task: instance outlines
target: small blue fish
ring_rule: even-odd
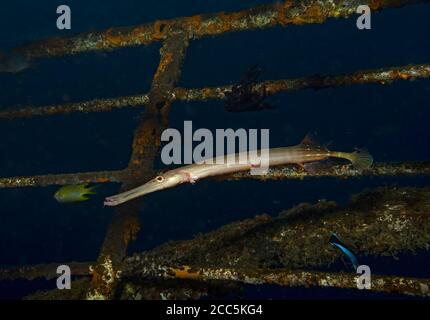
[[[331,245],[338,248],[346,255],[347,255],[356,271],[359,265],[359,264],[357,259],[351,250],[347,248],[338,235],[334,233],[332,233],[330,238],[329,241]]]

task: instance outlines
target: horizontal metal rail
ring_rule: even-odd
[[[174,278],[205,281],[235,281],[253,285],[268,284],[273,284],[288,287],[314,287],[348,289],[357,289],[357,281],[358,275],[355,273],[323,272],[298,270],[274,269],[247,269],[225,268],[202,268],[189,266],[177,267],[155,266],[151,265],[141,270],[143,272],[139,274],[123,274],[126,276],[133,276],[137,278],[151,277],[171,279]],[[394,293],[426,297],[430,297],[430,279],[426,278],[418,278],[380,275],[372,274],[371,286],[370,290],[374,292]]]
[[[423,64],[419,65],[410,65],[406,66],[359,71],[351,74],[337,75],[317,75],[295,79],[266,81],[256,85],[254,90],[258,91],[265,90],[266,94],[271,95],[282,92],[287,92],[308,89],[321,89],[338,87],[359,84],[376,84],[387,85],[399,80],[406,81],[428,78],[430,77],[430,64]],[[39,116],[48,116],[75,113],[108,112],[117,109],[135,107],[141,107],[148,104],[149,100],[149,94],[140,94],[136,95],[105,99],[96,99],[88,101],[39,107],[33,106],[8,108],[4,110],[0,110],[0,119],[6,119],[29,118]],[[204,101],[212,99],[225,99],[225,92],[230,91],[232,87],[231,85],[225,86],[189,89],[183,88],[175,88],[167,95],[171,101]]]
[[[364,0],[359,2],[347,0],[331,1],[310,0],[306,1],[298,0],[287,0],[236,12],[198,15],[167,20],[161,20],[131,27],[118,27],[76,35],[68,38],[62,37],[38,41],[15,49],[16,52],[23,54],[30,58],[52,57],[94,51],[111,50],[126,47],[144,45],[167,39],[170,35],[180,31],[189,35],[190,39],[197,39],[207,36],[215,36],[230,32],[266,28],[276,26],[297,25],[322,23],[331,18],[347,18],[356,13],[357,6],[367,4],[374,10],[398,7],[418,3],[426,3],[430,0]]]
[[[327,177],[344,178],[374,176],[407,176],[430,175],[430,162],[400,162],[398,163],[375,163],[370,169],[363,171],[358,171],[349,165],[341,166],[334,166],[320,169],[316,172],[309,172],[299,167],[293,166],[288,166],[271,168],[267,174],[263,175],[250,175],[249,171],[212,178],[215,180],[237,180],[246,179],[269,180],[292,180],[308,178],[318,178]],[[107,183],[109,182],[120,183],[129,179],[130,170],[121,170],[117,171],[109,171],[78,173],[70,174],[44,175],[21,177],[14,177],[0,178],[0,188],[43,187],[54,185],[62,185],[92,183]]]

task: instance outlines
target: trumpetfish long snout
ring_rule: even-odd
[[[115,206],[150,193],[174,187],[184,183],[194,183],[198,180],[208,177],[222,175],[249,170],[254,167],[258,159],[253,159],[252,151],[247,156],[248,162],[237,161],[232,163],[224,160],[220,163],[215,157],[211,163],[198,163],[189,165],[168,171],[156,177],[143,185],[126,192],[106,198],[104,202],[105,206]],[[269,149],[269,166],[276,166],[290,164],[297,164],[302,165],[313,162],[321,161],[331,157],[345,159],[351,162],[354,167],[360,170],[369,168],[373,163],[373,157],[365,150],[358,150],[351,153],[331,151],[326,148],[313,143],[307,136],[299,145],[295,146]],[[240,152],[233,157],[240,160]],[[258,153],[254,153],[254,157],[258,158]]]

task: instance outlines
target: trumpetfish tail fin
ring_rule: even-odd
[[[335,152],[333,152],[333,156],[346,159],[349,160],[356,169],[361,170],[369,169],[372,166],[373,162],[373,158],[369,152],[365,149],[357,149],[357,150],[351,153]]]
[[[351,157],[350,159],[354,167],[358,169],[362,170],[370,168],[373,164],[373,158],[369,152],[365,149],[360,149],[362,150],[356,150],[355,152],[351,153]]]

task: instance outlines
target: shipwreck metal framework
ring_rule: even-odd
[[[219,13],[157,21],[137,26],[117,28],[81,34],[67,38],[54,38],[25,45],[13,50],[31,59],[46,58],[77,54],[90,51],[108,51],[127,47],[145,45],[155,42],[162,42],[160,61],[149,92],[129,96],[49,106],[32,106],[0,110],[0,121],[73,113],[106,112],[120,108],[139,108],[144,106],[140,123],[135,131],[129,165],[125,169],[112,171],[0,178],[0,188],[37,187],[83,183],[103,183],[112,182],[121,183],[121,190],[126,190],[141,184],[154,175],[153,165],[159,153],[161,132],[168,127],[169,113],[174,101],[203,101],[211,99],[225,99],[225,94],[232,86],[205,88],[181,88],[176,86],[189,42],[205,37],[219,35],[230,32],[281,26],[323,23],[329,19],[347,18],[355,15],[358,4],[368,4],[374,11],[418,3],[429,3],[430,1],[383,0],[351,1],[287,0],[232,13]],[[71,264],[77,274],[92,275],[86,294],[87,299],[113,298],[122,270],[128,247],[139,232],[138,201],[131,201],[117,210],[107,231],[97,262],[90,264],[85,263]],[[319,286],[326,285],[343,288],[354,287],[354,275],[349,275],[304,271],[272,270],[230,270],[221,274],[213,267],[196,272],[180,272],[185,269],[165,267],[166,273],[155,273],[159,277],[172,277],[203,280],[220,279],[253,283],[275,283],[287,286],[303,285],[304,282]],[[267,94],[313,88],[320,89],[366,83],[387,85],[395,81],[404,81],[430,77],[430,64],[422,64],[361,71],[351,74],[314,76],[297,79],[270,81],[258,84],[254,89],[258,91],[265,87]],[[420,163],[378,163],[371,170],[361,173],[349,167],[338,167],[333,170],[311,174],[288,167],[272,169],[267,176],[251,178],[266,179],[298,179],[327,176],[348,178],[363,175],[428,175],[430,171],[430,162]],[[418,279],[394,278],[379,276],[381,286],[375,286],[373,290],[382,290],[384,281],[395,286],[397,292],[421,295],[430,295],[428,288],[430,279]],[[21,278],[52,277],[53,265],[44,265],[18,269],[0,270],[0,280]],[[247,173],[232,175],[221,179],[241,179],[250,177]],[[155,275],[148,269],[147,274]]]

